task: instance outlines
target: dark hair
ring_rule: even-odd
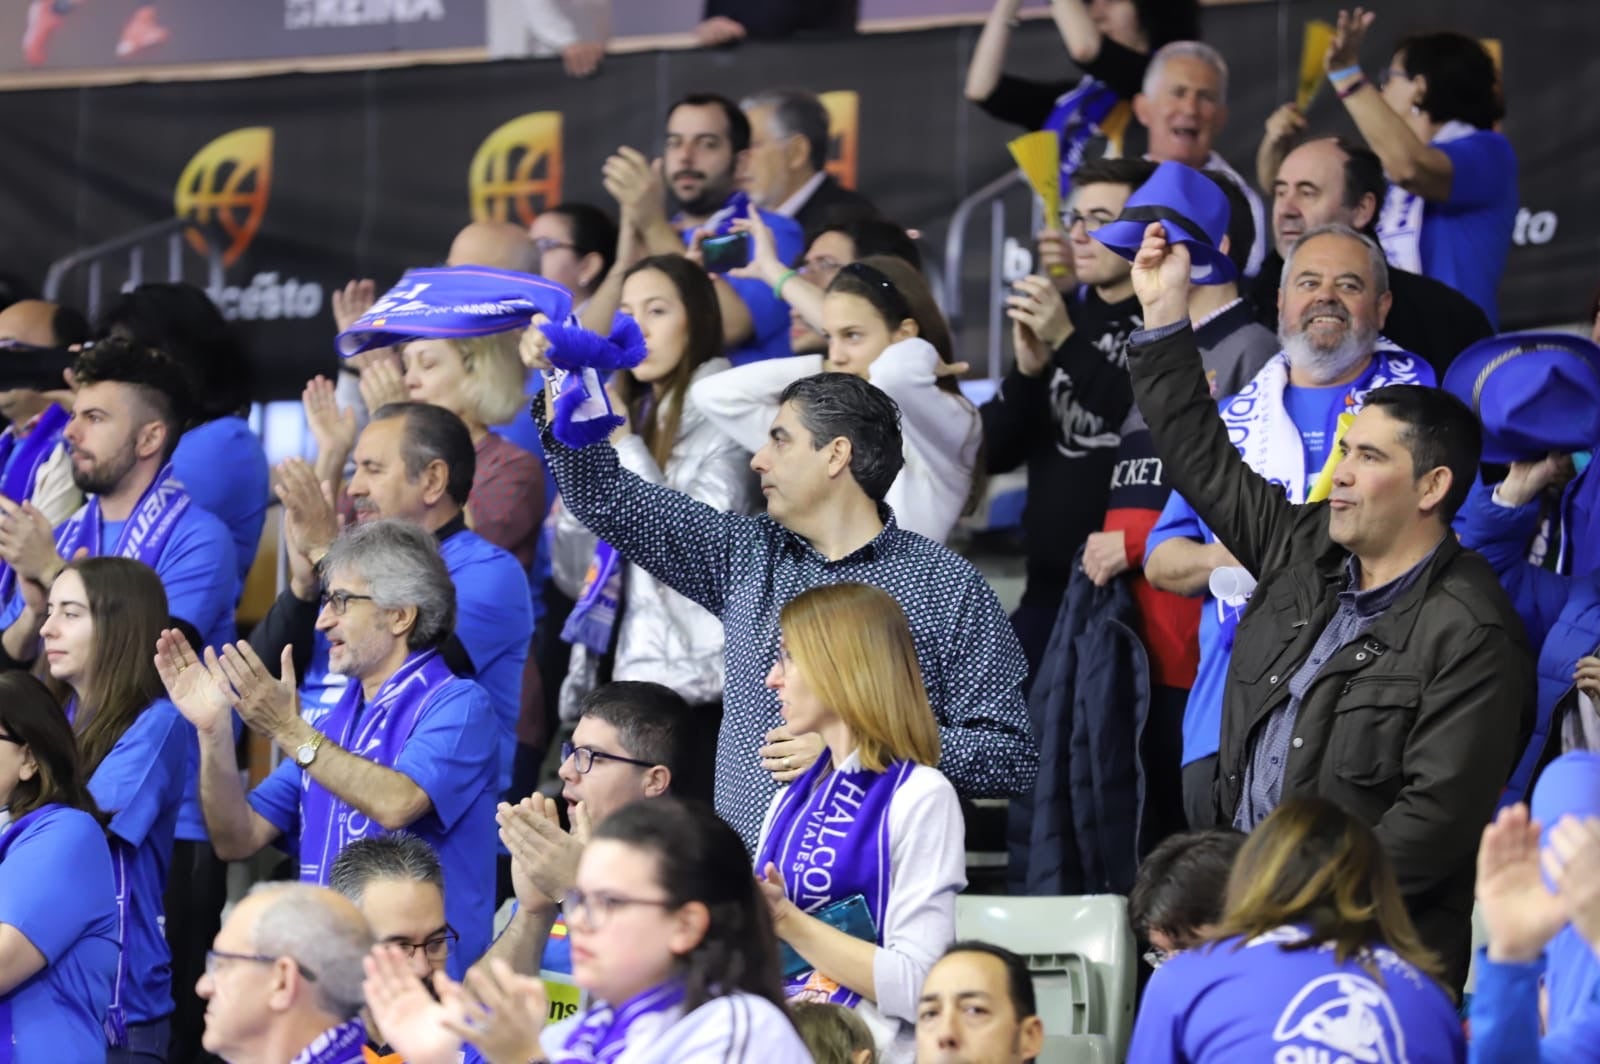
[[[569,240],[575,255],[581,259],[592,253],[601,256],[602,266],[595,276],[596,287],[605,278],[614,265],[618,238],[618,225],[612,216],[601,208],[587,203],[569,202],[548,208],[545,213],[559,216],[567,220],[570,235]]]
[[[830,121],[826,108],[816,94],[809,90],[796,88],[782,88],[763,91],[745,101],[745,108],[769,107],[773,109],[773,121],[785,136],[798,135],[807,141],[810,166],[814,170],[822,170],[826,166],[830,136]]]
[[[158,349],[170,355],[188,373],[196,407],[195,415],[201,422],[239,412],[251,399],[250,367],[237,336],[208,295],[202,289],[187,283],[147,283],[126,292],[97,320],[96,337],[123,336],[142,346]]]
[[[170,626],[167,596],[155,571],[140,561],[114,556],[85,558],[68,564],[61,572],[77,572],[85,588],[86,605],[94,628],[90,655],[89,682],[81,695],[75,717],[83,774],[90,777],[124,734],[156,700],[165,696],[164,686],[154,665],[152,649],[162,630]],[[63,704],[72,694],[66,686],[50,677],[46,660],[41,655],[36,674]]]
[[[899,224],[872,214],[858,214],[852,217],[833,219],[809,233],[805,244],[807,248],[825,233],[837,232],[852,242],[857,259],[888,256],[903,260],[919,272],[923,271],[923,259],[920,251],[904,227]]]
[[[190,376],[176,358],[164,350],[151,348],[120,336],[112,336],[84,349],[75,360],[73,371],[79,385],[102,383],[121,383],[132,387],[147,410],[150,419],[162,421],[168,432],[162,458],[169,459],[190,422],[193,405]]]
[[[1493,58],[1480,42],[1462,34],[1446,31],[1405,37],[1394,49],[1408,78],[1423,77],[1427,86],[1418,106],[1437,124],[1457,120],[1481,129],[1489,129],[1504,116],[1505,111]]]
[[[1037,1015],[1036,994],[1031,974],[1023,957],[1001,946],[979,940],[959,940],[948,947],[942,955],[941,959],[960,953],[974,953],[989,956],[999,961],[1007,972],[1008,995],[1016,1017],[1019,1021]]]
[[[431,845],[414,835],[402,831],[359,839],[348,844],[339,852],[329,874],[329,887],[359,905],[369,883],[382,880],[398,880],[433,885],[443,893],[444,875],[439,857]]]
[[[1229,218],[1226,233],[1229,243],[1228,256],[1240,277],[1244,276],[1256,236],[1254,218],[1250,204],[1241,189],[1221,171],[1207,169],[1202,171],[1224,194],[1229,206]]]
[[[1387,193],[1388,183],[1379,157],[1365,145],[1343,136],[1329,138],[1345,157],[1343,172],[1344,185],[1342,203],[1345,208],[1354,210],[1368,194],[1374,198],[1374,207],[1371,219],[1360,231],[1365,235],[1375,238],[1377,220]]]
[[[447,494],[459,506],[466,506],[476,472],[476,455],[470,433],[465,424],[455,413],[433,404],[407,401],[386,404],[373,413],[371,421],[376,422],[398,417],[403,419],[402,457],[408,479],[415,480],[435,461],[442,461],[447,467]]]
[[[1097,184],[1113,184],[1124,185],[1132,191],[1142,186],[1155,172],[1157,164],[1147,160],[1135,158],[1099,158],[1085,161],[1073,172],[1072,187],[1077,188]]]
[[[103,819],[87,787],[88,773],[83,770],[77,741],[58,702],[38,679],[23,671],[0,672],[0,729],[30,749],[38,770],[32,779],[18,782],[10,797],[9,808],[12,819],[16,820],[46,805],[59,804],[84,811]]]
[[[705,270],[682,255],[668,254],[644,258],[627,270],[623,281],[647,270],[659,271],[671,282],[684,308],[687,324],[684,350],[678,363],[660,383],[660,393],[649,397],[649,389],[635,389],[631,404],[639,436],[649,449],[659,468],[666,469],[676,444],[685,398],[696,371],[711,360],[720,356],[723,349],[723,322],[715,287]]]
[[[750,123],[743,112],[731,99],[716,93],[693,93],[683,97],[669,109],[667,121],[676,110],[684,106],[703,107],[717,107],[723,110],[727,121],[729,141],[735,154],[748,150],[751,139]]]
[[[696,721],[697,713],[680,694],[662,684],[640,681],[615,681],[595,687],[581,700],[580,717],[591,717],[614,727],[626,756],[666,767],[671,774],[670,793],[680,798],[710,801],[712,780],[709,769],[715,751],[696,747],[714,745],[714,737]]]
[[[1289,924],[1306,924],[1310,932],[1302,942],[1279,944],[1285,950],[1314,950],[1332,944],[1335,963],[1344,964],[1354,958],[1373,970],[1366,949],[1380,943],[1435,980],[1440,980],[1444,966],[1420,941],[1383,848],[1370,828],[1329,799],[1311,797],[1286,800],[1244,840],[1230,876],[1224,917],[1211,937],[1213,942],[1237,937],[1239,949],[1260,935]]]
[[[56,304],[52,315],[51,328],[54,344],[60,348],[85,343],[91,336],[89,325],[84,315],[74,308]]]
[[[628,804],[601,822],[594,830],[593,841],[611,840],[647,853],[655,859],[657,885],[677,909],[694,902],[705,906],[710,916],[702,941],[679,959],[685,988],[684,1013],[689,1013],[713,998],[741,992],[761,997],[782,1009],[785,1004],[778,960],[778,945],[766,900],[761,896],[746,848],[739,835],[703,803],[667,797]]]
[[[1199,0],[1133,0],[1140,24],[1150,45],[1152,54],[1166,44],[1176,41],[1201,39],[1200,26]]]
[[[1378,408],[1404,425],[1399,438],[1411,453],[1414,477],[1420,478],[1435,468],[1446,467],[1452,474],[1451,486],[1439,508],[1438,515],[1446,527],[1450,524],[1470,492],[1482,456],[1482,428],[1477,416],[1461,399],[1443,389],[1416,385],[1393,385],[1372,390],[1365,399],[1365,407]]]
[[[845,373],[821,373],[791,382],[780,395],[779,404],[794,403],[801,423],[812,436],[812,446],[819,451],[835,438],[844,437],[851,444],[850,473],[857,484],[874,502],[881,502],[904,464],[900,411],[892,398],[866,380]]]
[[[1198,928],[1218,923],[1223,912],[1228,881],[1235,858],[1246,837],[1233,829],[1211,829],[1181,833],[1164,839],[1141,863],[1129,898],[1129,917],[1135,933],[1147,937],[1151,931],[1162,931],[1182,949],[1194,946]]]

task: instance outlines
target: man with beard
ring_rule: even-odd
[[[692,94],[679,102],[668,113],[664,156],[652,162],[634,148],[623,147],[604,164],[604,184],[622,210],[621,226],[634,229],[646,255],[681,254],[705,240],[732,234],[732,223],[755,209],[748,195],[736,187],[751,145],[749,120],[734,102],[716,94]],[[734,365],[789,355],[789,312],[775,289],[759,279],[730,277],[714,272],[727,356]],[[793,219],[762,209],[759,216],[772,231],[780,260],[795,262],[805,245],[801,229]]]
[[[1146,328],[1134,336],[1129,362],[1134,390],[1170,479],[1259,585],[1237,629],[1222,702],[1220,757],[1210,808],[1213,820],[1250,831],[1285,800],[1312,795],[1332,800],[1374,829],[1424,944],[1444,960],[1446,985],[1459,989],[1467,973],[1476,848],[1533,718],[1534,677],[1521,624],[1487,561],[1458,543],[1450,524],[1478,474],[1483,432],[1471,408],[1444,390],[1402,382],[1401,364],[1418,358],[1373,350],[1389,300],[1384,255],[1376,244],[1343,225],[1312,229],[1291,250],[1279,298],[1286,351],[1225,407],[1221,425],[1205,386],[1188,310],[1191,264],[1188,252],[1156,223],[1147,227],[1132,273]],[[1286,396],[1290,367],[1299,371],[1310,396]],[[1331,455],[1320,475],[1313,471],[1318,447]]]

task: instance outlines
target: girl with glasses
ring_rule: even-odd
[[[167,599],[160,579],[147,565],[121,557],[96,557],[69,564],[51,584],[42,630],[41,675],[64,705],[65,716],[75,732],[89,792],[108,815],[122,949],[105,1029],[112,1061],[165,1061],[173,1009],[172,959],[162,922],[176,827],[186,784],[192,775],[189,728],[166,696],[152,657],[155,643],[168,619]],[[174,921],[188,919],[188,913],[173,912]]]
[[[665,798],[629,805],[599,824],[579,863],[576,883],[563,905],[572,938],[574,979],[588,997],[585,1011],[546,1028],[547,1007],[536,980],[516,976],[502,963],[473,971],[464,987],[436,977],[441,1001],[434,1001],[398,954],[380,947],[368,965],[367,998],[377,1020],[409,1064],[454,1064],[463,1039],[472,1044],[464,1059],[499,1064],[593,1064],[810,1064],[811,1057],[783,1006],[773,928],[739,836],[702,803]]]
[[[785,990],[791,998],[852,1006],[872,1031],[885,1064],[909,1062],[914,1055],[918,994],[929,969],[955,937],[955,895],[965,886],[963,821],[954,787],[938,772],[939,730],[925,693],[909,628],[899,605],[884,590],[847,582],[815,588],[792,599],[780,613],[781,649],[766,684],[778,693],[781,715],[792,733],[818,733],[825,744],[822,757],[772,800],[757,849],[756,863],[780,939],[790,948]]]
[[[696,384],[691,395],[712,422],[753,453],[765,443],[786,385],[819,372],[842,372],[866,379],[893,398],[901,411],[906,463],[885,499],[901,526],[943,543],[961,514],[972,511],[982,496],[981,423],[977,410],[961,393],[956,379],[966,366],[956,362],[950,330],[923,276],[902,258],[875,254],[840,267],[821,295],[817,312],[827,346],[826,355],[802,355],[749,364]],[[782,298],[787,291],[795,306],[810,315],[800,296],[816,299],[816,290],[780,263],[771,233],[754,214],[738,226],[751,234],[752,266],[734,275],[779,276],[773,290]]]
[[[118,967],[118,912],[111,856],[96,804],[86,787],[75,736],[56,702],[37,680],[23,672],[0,672],[0,866],[0,1062],[50,1061],[101,1062],[107,1059],[105,1023]]]

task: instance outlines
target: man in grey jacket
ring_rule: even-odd
[[[1532,718],[1534,682],[1519,620],[1486,561],[1458,544],[1449,525],[1476,475],[1482,432],[1469,408],[1441,390],[1407,384],[1375,389],[1341,437],[1328,500],[1299,506],[1244,464],[1214,413],[1188,318],[1189,252],[1157,223],[1147,229],[1132,272],[1145,323],[1129,360],[1136,399],[1151,426],[1169,478],[1259,584],[1237,632],[1225,696],[1215,811],[1222,821],[1251,829],[1284,799],[1314,794],[1337,801],[1375,828],[1425,944],[1439,953],[1458,989],[1467,974],[1475,847]],[[1341,296],[1381,280],[1382,255],[1359,233],[1318,234],[1321,253],[1301,261],[1298,246],[1284,290],[1327,300],[1327,310],[1307,328],[1336,328]]]

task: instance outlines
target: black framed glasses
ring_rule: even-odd
[[[237,953],[212,949],[206,952],[204,972],[209,977],[215,978],[221,961],[235,962],[273,965],[281,958],[262,954],[253,954]],[[317,982],[317,975],[295,959],[294,964],[303,978],[310,982]]]
[[[533,243],[541,254],[560,249],[570,249],[577,253],[576,245],[570,242],[551,237],[541,237],[533,239]]]
[[[344,616],[350,603],[354,601],[373,601],[373,595],[354,593],[342,590],[326,591],[321,594],[320,605],[322,609],[329,610],[336,616]]]
[[[1116,218],[1107,214],[1086,214],[1075,209],[1069,209],[1062,214],[1063,229],[1068,232],[1075,226],[1081,223],[1084,227],[1086,233],[1093,233]]]
[[[649,768],[654,767],[656,763],[609,753],[575,745],[569,741],[563,743],[561,749],[563,762],[570,758],[574,763],[575,770],[580,774],[586,774],[591,770],[596,759],[609,760]]]
[[[409,956],[414,957],[420,952],[429,962],[442,962],[446,960],[460,939],[459,933],[446,923],[445,928],[419,943],[397,938],[384,940],[382,945],[395,947],[405,950]]]
[[[618,909],[641,906],[656,907],[670,911],[678,906],[668,899],[653,899],[637,898],[601,892],[587,893],[578,889],[568,890],[561,900],[563,916],[568,924],[578,923],[580,927],[599,931]]]

